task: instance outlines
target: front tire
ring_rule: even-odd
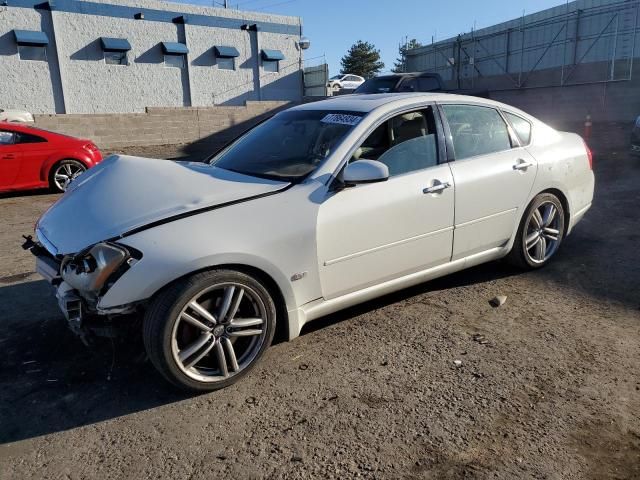
[[[272,342],[275,330],[276,312],[275,305],[266,288],[256,279],[244,273],[231,270],[213,270],[192,275],[173,284],[156,295],[146,312],[143,327],[143,337],[146,351],[157,370],[169,381],[182,389],[197,392],[213,391],[230,385],[238,381],[252,369]]]
[[[537,269],[545,266],[557,251],[564,237],[565,225],[565,214],[563,205],[557,197],[550,193],[543,193],[535,197],[523,215],[512,249],[507,258],[509,262],[518,267],[526,269]]]

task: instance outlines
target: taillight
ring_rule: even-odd
[[[584,144],[586,151],[588,159],[589,167],[592,171],[593,169],[593,153],[585,141]]]
[[[89,143],[85,145],[84,144],[84,148],[90,152],[94,152],[98,151],[98,147],[94,144],[93,143]]]

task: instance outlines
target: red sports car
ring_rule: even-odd
[[[0,122],[0,192],[5,191],[41,188],[49,187],[55,191],[64,192],[71,181],[88,169],[99,163],[102,159],[102,155],[96,145],[89,140],[80,139],[14,123]]]

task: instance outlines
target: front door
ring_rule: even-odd
[[[0,189],[5,189],[13,186],[20,171],[22,156],[14,142],[15,134],[12,132],[4,130],[0,130]]]
[[[507,244],[513,234],[531,191],[537,173],[537,162],[517,141],[509,132],[507,125],[498,111],[494,108],[475,105],[442,105],[442,109],[449,125],[455,154],[455,161],[450,163],[456,188],[454,245],[452,259],[454,260]]]
[[[453,179],[448,164],[438,164],[436,127],[431,107],[422,110],[404,113],[380,124],[360,146],[350,161],[377,160],[387,165],[391,175],[387,181],[350,187],[331,193],[319,208],[317,239],[320,275],[324,299],[328,299],[450,261],[453,235],[454,199]]]

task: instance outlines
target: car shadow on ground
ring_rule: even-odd
[[[13,191],[5,192],[0,192],[0,199],[13,198],[20,197],[41,196],[54,194],[57,193],[47,188],[40,188],[42,189],[22,190]]]
[[[187,399],[193,396],[174,389],[159,376],[146,358],[140,338],[121,339],[112,341],[103,339],[90,348],[86,347],[67,327],[59,311],[51,287],[44,281],[34,281],[0,287],[0,317],[4,320],[0,326],[0,348],[5,356],[0,368],[0,391],[4,392],[0,400],[0,444],[17,441],[84,426]],[[492,263],[374,300],[310,324],[305,334],[426,291],[441,290],[511,275],[518,272],[502,263]]]
[[[524,273],[523,271],[514,267],[503,261],[497,261],[484,264],[429,281],[353,306],[309,323],[304,326],[301,334],[307,334],[337,323],[356,317],[392,304],[400,302],[425,293],[443,291],[505,278]]]
[[[181,400],[190,397],[168,387],[145,360],[140,339],[102,340],[90,349],[82,344],[66,326],[50,287],[44,280],[0,287],[0,348],[4,357],[0,366],[0,389],[3,393],[0,400],[0,444],[25,439],[94,423]]]

